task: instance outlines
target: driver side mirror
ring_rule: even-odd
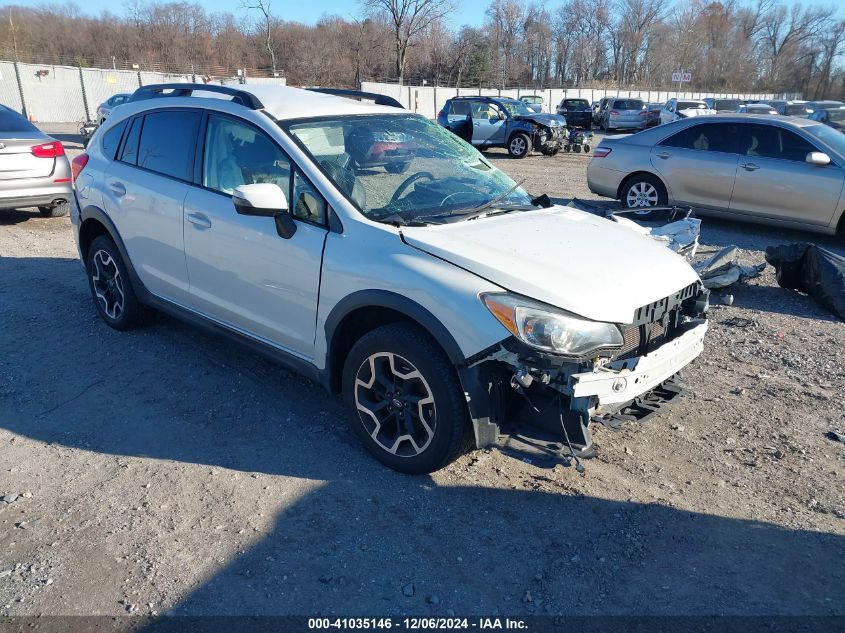
[[[501,120],[505,120],[507,119],[507,115],[504,111],[500,110],[498,112],[498,119]]]
[[[277,232],[283,239],[290,239],[296,231],[296,224],[288,212],[288,203],[285,195],[281,188],[274,183],[255,183],[236,187],[232,195],[232,199],[236,212],[241,215],[274,218]]]
[[[809,152],[806,157],[806,162],[809,164],[819,166],[828,166],[831,162],[829,155],[823,152]]]

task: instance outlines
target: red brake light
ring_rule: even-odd
[[[617,115],[621,114],[619,112],[615,110],[611,110],[609,114],[612,115]]]
[[[89,157],[86,153],[82,153],[73,158],[71,164],[72,178],[74,182],[76,182],[80,174],[89,161]]]
[[[437,117],[439,117],[443,116],[444,112],[443,110],[440,110],[437,115]]]
[[[610,148],[601,147],[593,149],[593,158],[603,158],[607,156],[611,153],[612,149]]]
[[[53,158],[65,155],[65,151],[61,142],[57,141],[34,146],[31,147],[31,152],[34,156],[42,158]]]
[[[640,116],[648,116],[648,112],[644,110],[639,113]]]

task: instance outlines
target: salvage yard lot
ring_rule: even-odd
[[[0,214],[0,488],[12,502],[0,502],[0,614],[10,614],[468,614],[845,614],[845,485],[845,446],[824,436],[841,427],[845,401],[845,326],[809,298],[777,287],[771,267],[750,283],[730,288],[734,305],[714,305],[705,353],[684,372],[689,393],[675,407],[642,424],[594,431],[599,454],[580,476],[573,468],[542,469],[489,450],[472,452],[430,477],[407,477],[388,470],[369,457],[347,429],[342,405],[316,385],[225,341],[163,316],[130,334],[111,331],[94,312],[67,218],[48,220],[29,210]],[[489,152],[495,163],[535,194],[593,199],[585,187],[588,156],[577,154],[510,160],[504,152]],[[705,219],[701,239],[704,251],[736,243],[746,264],[760,263],[767,245],[808,239],[845,254],[833,239],[783,230]],[[609,252],[597,243],[595,256],[625,263],[625,254]],[[80,147],[69,134],[61,137],[75,153]]]

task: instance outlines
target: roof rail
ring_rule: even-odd
[[[337,96],[347,97],[360,100],[367,100],[374,101],[376,105],[382,105],[404,109],[404,106],[397,100],[389,96],[380,94],[355,90],[327,88],[306,88],[310,91]]]
[[[172,83],[165,84],[152,84],[140,87],[133,93],[129,100],[130,102],[139,101],[152,98],[192,96],[194,91],[218,93],[231,96],[234,103],[238,103],[254,110],[260,110],[264,108],[263,104],[257,97],[246,91],[227,86],[212,84]]]

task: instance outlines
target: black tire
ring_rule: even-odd
[[[576,153],[580,153],[582,150],[582,149],[581,145],[577,144],[576,143],[573,147],[574,152]]]
[[[627,209],[643,209],[636,212],[634,218],[645,220],[655,217],[656,213],[647,211],[648,206],[666,206],[668,199],[667,193],[663,184],[657,177],[650,174],[637,174],[628,178],[620,189],[620,200]],[[648,197],[648,204],[633,203],[632,198],[639,198],[641,201],[646,193]],[[652,196],[649,187],[653,189],[656,196]]]
[[[589,153],[591,149],[591,146],[588,144],[584,144],[583,146],[583,150],[585,153]]]
[[[519,132],[512,135],[508,142],[508,146],[507,147],[509,155],[513,158],[520,159],[528,155],[531,148],[531,139],[526,133]]]
[[[394,174],[399,174],[404,173],[408,168],[411,162],[397,162],[393,163],[389,163],[385,166],[385,170],[389,173]]]
[[[67,202],[52,206],[39,206],[39,211],[42,216],[52,218],[61,217],[67,215],[69,210],[69,206]]]
[[[110,236],[102,235],[94,239],[87,253],[85,264],[90,292],[98,314],[113,329],[124,331],[137,327],[142,321],[143,307],[135,294],[129,274],[118,249]],[[108,278],[115,272],[117,272],[117,277]],[[116,308],[120,300],[120,310]]]
[[[453,365],[435,340],[418,325],[406,323],[396,323],[374,329],[357,341],[349,353],[344,364],[342,379],[343,400],[350,411],[350,423],[355,434],[375,458],[394,470],[408,474],[425,474],[441,469],[459,456],[465,445],[470,429],[469,416],[465,398]],[[412,369],[422,377],[403,381],[395,373],[410,374]],[[358,402],[379,407],[375,411],[361,412]],[[413,428],[409,434],[400,424],[408,424]],[[398,411],[404,411],[404,421],[398,419]],[[393,453],[385,446],[392,442]],[[430,395],[432,403],[424,403],[419,400],[428,400]],[[415,404],[418,411],[411,416]]]

